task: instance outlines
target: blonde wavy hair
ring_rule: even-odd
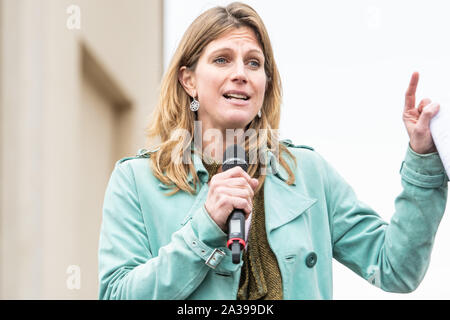
[[[161,82],[158,104],[152,114],[150,123],[147,128],[147,138],[161,140],[151,148],[158,148],[150,156],[153,173],[161,182],[174,189],[166,195],[172,195],[181,190],[195,195],[199,181],[192,161],[173,161],[174,152],[181,159],[185,148],[193,142],[196,113],[191,111],[189,107],[191,97],[187,93],[179,81],[178,74],[181,67],[185,66],[194,71],[204,48],[211,42],[233,28],[248,27],[254,31],[263,51],[265,59],[264,67],[267,78],[267,82],[261,118],[255,117],[247,126],[245,130],[254,129],[258,136],[256,140],[245,136],[245,148],[246,152],[257,149],[257,152],[263,153],[268,149],[275,152],[281,166],[285,169],[290,178],[286,182],[289,186],[294,182],[295,176],[285,160],[278,154],[285,153],[297,164],[296,159],[283,144],[279,142],[276,131],[279,127],[282,90],[280,76],[276,65],[270,40],[263,22],[255,10],[246,4],[235,2],[225,7],[220,6],[209,9],[196,18],[186,31],[173,56],[169,66]],[[265,163],[259,161],[249,165],[248,172],[251,177],[258,177],[259,183],[258,189],[262,187],[265,179],[266,174],[257,174],[265,171]],[[193,186],[188,183],[189,172],[193,179]],[[173,134],[181,131],[190,133],[186,135]],[[264,128],[268,134],[263,136]]]

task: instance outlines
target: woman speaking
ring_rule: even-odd
[[[413,73],[406,94],[403,118],[410,140],[400,172],[403,190],[395,201],[395,212],[390,223],[384,222],[374,210],[358,200],[353,190],[337,172],[312,148],[277,139],[280,119],[281,83],[268,34],[260,17],[250,6],[234,2],[226,7],[215,7],[201,14],[186,31],[162,80],[159,102],[152,117],[148,132],[150,138],[158,138],[157,144],[133,157],[118,161],[112,173],[105,195],[99,249],[99,299],[332,299],[332,257],[374,285],[391,292],[411,292],[419,285],[427,269],[436,232],[446,206],[448,180],[431,136],[429,126],[430,120],[438,111],[439,105],[425,98],[415,107],[415,94],[419,73]],[[234,263],[227,243],[229,215],[239,208],[245,215],[246,234],[239,263]],[[224,150],[237,140],[242,143],[248,162],[247,172],[238,166],[223,171],[222,164]]]

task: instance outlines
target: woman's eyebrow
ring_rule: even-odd
[[[213,55],[219,52],[228,51],[233,51],[233,49],[228,47],[224,47],[215,50],[210,53],[210,55]],[[264,56],[261,50],[257,49],[251,49],[246,52],[247,53],[256,53],[262,56]]]

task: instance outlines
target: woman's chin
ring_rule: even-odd
[[[226,128],[233,129],[245,128],[245,127],[253,120],[248,117],[244,117],[240,118],[238,117],[236,117],[227,119],[229,121],[226,121],[225,126]]]
[[[252,115],[247,111],[243,111],[237,110],[239,111],[232,110],[234,111],[223,115],[222,120],[222,121],[226,123],[226,127],[229,128],[243,128],[247,126],[253,119]]]

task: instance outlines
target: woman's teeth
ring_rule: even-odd
[[[248,97],[244,95],[236,94],[225,94],[224,97],[228,99],[232,99],[233,98],[235,99],[248,100]]]

